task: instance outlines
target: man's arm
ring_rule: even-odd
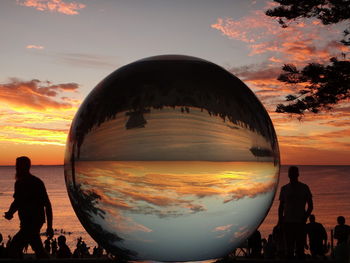
[[[283,200],[280,200],[278,211],[278,224],[282,223],[283,221],[283,217],[284,207],[285,205]]]
[[[311,214],[313,210],[313,203],[311,191],[310,192],[309,187],[308,189],[309,195],[307,199],[307,210],[305,215],[306,219],[305,217],[305,223]]]
[[[313,210],[313,202],[311,197],[310,200],[308,200],[307,204],[308,208],[306,212],[306,221],[307,219],[311,214]]]
[[[324,246],[328,245],[327,244],[327,241],[328,237],[327,232],[323,226],[324,225],[320,225],[322,226],[323,238],[324,242]]]
[[[54,234],[53,227],[52,229],[53,221],[53,216],[51,203],[49,199],[48,194],[47,194],[45,186],[44,187],[45,199],[44,203],[46,216],[47,222],[47,228],[46,233],[49,238],[52,238]]]
[[[283,221],[284,212],[285,204],[284,191],[284,187],[282,187],[280,191],[279,199],[280,201],[278,209],[278,224],[281,224]]]
[[[335,226],[334,231],[333,237],[336,239],[340,238],[339,237],[339,227],[337,226]]]
[[[17,213],[18,208],[16,200],[14,200],[10,206],[9,210],[7,212],[6,211],[4,216],[7,220],[11,220],[13,217],[13,215],[16,211]]]
[[[18,199],[17,201],[18,193],[18,185],[16,181],[15,186],[14,193],[13,198],[14,196],[14,200],[11,204],[8,211],[4,213],[6,214],[4,216],[7,220],[11,220],[13,218],[13,214],[17,212],[18,208]]]

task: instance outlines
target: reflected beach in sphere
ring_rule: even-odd
[[[269,210],[277,187],[279,171],[279,149],[273,125],[265,109],[255,96],[243,82],[222,68],[210,62],[192,57],[176,55],[153,57],[137,61],[117,70],[103,80],[86,98],[73,120],[67,142],[65,158],[65,176],[68,192],[75,212],[89,234],[107,250],[127,260],[195,261],[219,258],[228,254],[251,234],[260,224]]]

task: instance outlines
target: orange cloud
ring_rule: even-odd
[[[31,7],[37,9],[35,10],[43,11],[47,11],[56,12],[68,15],[75,15],[79,14],[79,10],[84,8],[87,6],[83,4],[75,2],[65,2],[61,0],[25,0],[23,1],[17,0],[17,3],[22,6]]]
[[[133,162],[134,169],[129,167],[130,162],[77,162],[76,167],[76,173],[80,175],[77,179],[81,185],[89,185],[87,190],[96,192],[101,198],[99,205],[102,210],[106,206],[111,206],[118,210],[127,210],[133,213],[158,215],[160,217],[178,216],[206,211],[207,198],[215,199],[223,204],[246,197],[253,198],[261,194],[270,193],[274,190],[275,177],[273,164],[265,163],[255,164],[250,162],[237,164],[220,163],[221,170],[216,164],[206,163],[205,168],[203,163],[169,162]],[[161,174],[162,166],[166,169],[174,173]],[[151,173],[147,172],[158,169],[159,173]],[[197,167],[192,173],[193,166]],[[257,168],[260,172],[255,171]]]
[[[278,76],[283,72],[279,66],[270,66],[263,62],[262,64],[246,66],[237,68],[232,68],[228,70],[238,77],[243,81],[254,91],[257,96],[268,110],[273,112],[277,104],[283,102],[285,97],[289,94],[295,93],[298,86],[296,85],[286,85],[277,80]]]
[[[68,130],[72,119],[81,101],[73,97],[61,97],[63,94],[68,95],[76,95],[79,87],[76,83],[53,84],[48,81],[43,82],[38,80],[24,81],[16,79],[12,79],[8,82],[0,85],[0,142],[7,145],[11,144],[17,146],[7,146],[16,149],[17,153],[13,151],[13,156],[23,154],[19,148],[28,149],[25,145],[36,145],[35,148],[40,145],[47,146],[47,152],[52,152],[52,149],[56,149],[65,145]],[[57,154],[53,154],[57,161],[52,160],[52,158],[44,154],[41,160],[36,161],[42,163],[47,163],[46,159],[50,159],[50,163],[62,163],[62,158],[57,158]],[[0,156],[1,159],[6,159],[4,150]]]
[[[213,231],[215,232],[218,231],[226,231],[230,229],[232,229],[230,228],[234,225],[233,224],[230,224],[226,225],[215,227]]]
[[[26,48],[29,49],[37,49],[41,50],[44,49],[44,46],[38,45],[27,45]]]
[[[225,36],[231,39],[241,41],[247,44],[250,49],[250,55],[260,55],[264,54],[268,55],[271,62],[279,64],[283,61],[290,63],[303,64],[313,61],[321,62],[328,61],[330,57],[339,55],[343,52],[349,52],[350,48],[339,43],[333,40],[339,39],[340,33],[336,25],[326,27],[321,24],[317,23],[313,20],[307,20],[292,24],[287,28],[281,28],[276,19],[266,16],[263,10],[253,10],[249,15],[237,20],[230,18],[218,18],[216,22],[210,26],[220,31]]]
[[[38,80],[34,79],[30,81],[23,81],[16,79],[11,79],[9,83],[0,84],[0,102],[11,106],[15,108],[23,108],[43,111],[53,109],[69,109],[73,105],[64,101],[58,101],[54,99],[60,93],[66,91],[76,91],[79,87],[79,85],[75,83],[67,83],[63,84],[53,85],[49,82],[42,82]]]

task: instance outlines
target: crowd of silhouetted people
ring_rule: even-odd
[[[316,259],[327,259],[327,255],[340,262],[347,262],[350,258],[350,226],[346,225],[344,216],[338,216],[337,220],[337,224],[331,232],[331,240],[329,242],[327,233],[323,225],[316,221],[316,216],[312,214],[313,206],[312,194],[308,186],[298,180],[299,176],[299,169],[295,166],[291,166],[288,171],[288,175],[290,182],[282,187],[279,195],[278,221],[272,232],[267,239],[262,239],[259,231],[257,230],[249,237],[245,245],[239,249],[244,255],[256,258],[279,259],[295,259],[302,260],[308,257]],[[309,254],[305,254],[305,249],[309,250]],[[337,244],[332,244],[335,239]]]
[[[93,247],[92,252],[90,249],[82,238],[82,237],[77,238],[76,248],[72,251],[69,247],[66,242],[66,237],[63,235],[61,235],[56,238],[47,238],[44,242],[44,248],[46,252],[49,257],[65,259],[63,258],[100,258],[104,255],[106,255],[103,248],[99,245]],[[10,253],[12,237],[8,235],[8,239],[6,243],[4,243],[3,237],[0,232],[0,258],[6,258],[10,257]],[[28,246],[24,246],[22,253],[25,254],[27,253]]]
[[[331,231],[332,237],[334,240],[334,246],[331,245],[331,241],[328,238],[327,232],[322,224],[316,221],[315,215],[311,214],[309,217],[309,223],[305,226],[304,245],[304,249],[309,251],[309,253],[304,253],[304,257],[299,259],[311,258],[323,260],[324,259],[332,258],[340,262],[345,262],[349,259],[350,247],[350,226],[345,223],[345,219],[342,215],[337,218],[337,224]],[[287,251],[286,242],[282,227],[283,226],[276,225],[271,234],[269,234],[267,238],[262,238],[261,233],[257,230],[238,248],[233,252],[237,255],[253,258],[278,259],[286,259]]]
[[[323,225],[316,221],[316,217],[312,214],[313,208],[312,192],[307,185],[299,181],[299,169],[295,166],[291,166],[288,171],[289,183],[282,186],[279,197],[278,222],[267,239],[263,238],[258,230],[252,233],[244,245],[234,250],[234,256],[241,252],[245,255],[253,258],[280,259],[295,259],[302,260],[309,257],[320,259],[326,259],[330,251],[333,258],[340,262],[348,262],[350,251],[350,226],[346,225],[344,216],[339,216],[331,238],[331,245],[328,239],[327,233]],[[74,258],[103,257],[103,248],[99,246],[93,248],[92,253],[82,237],[77,238],[76,248],[72,251],[67,244],[65,234],[72,234],[61,230],[57,239],[53,237],[55,233],[52,227],[52,207],[43,181],[30,173],[31,162],[28,157],[23,156],[16,159],[16,175],[14,199],[4,217],[10,221],[17,212],[20,220],[20,229],[13,237],[9,236],[5,245],[0,233],[0,258],[23,258],[23,253],[27,253],[28,245],[30,245],[37,258]],[[42,243],[40,231],[45,222],[47,227],[45,232],[47,239]],[[305,249],[310,250],[309,254],[305,254]],[[338,243],[333,247],[333,239]]]

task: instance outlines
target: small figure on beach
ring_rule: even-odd
[[[334,258],[336,261],[347,262],[349,258],[348,244],[347,243],[350,237],[350,226],[345,224],[345,217],[341,216],[338,216],[337,221],[338,225],[335,226],[334,231],[334,238],[337,239],[337,244],[334,250]]]
[[[51,253],[52,255],[56,255],[58,247],[56,238],[54,238],[53,240],[52,238],[51,245]]]
[[[103,248],[98,244],[97,248],[96,246],[94,246],[93,251],[93,255],[95,258],[99,258],[102,257],[103,253]]]
[[[91,247],[87,247],[86,243],[82,239],[82,237],[80,237],[77,239],[77,243],[76,248],[73,253],[73,257],[76,258],[83,258],[88,257],[90,256],[89,249]]]
[[[303,259],[305,256],[304,252],[305,240],[305,231],[306,221],[313,209],[313,204],[311,191],[306,184],[299,182],[299,169],[295,166],[291,166],[288,171],[288,175],[290,182],[281,188],[279,200],[280,200],[278,211],[278,224],[282,226],[282,230],[284,234],[287,258],[294,258],[295,256],[299,259]],[[306,204],[308,209],[305,211]]]
[[[275,258],[276,252],[276,246],[275,241],[272,234],[270,234],[265,242],[263,242],[263,255],[265,259],[271,259]]]
[[[40,230],[45,222],[45,216],[46,214],[47,228],[46,233],[49,237],[53,237],[52,220],[52,207],[43,181],[30,173],[31,161],[28,157],[23,156],[16,159],[16,178],[14,196],[13,194],[14,200],[10,206],[9,210],[4,215],[6,219],[11,220],[14,214],[18,211],[18,215],[20,220],[20,230],[12,239],[8,249],[9,255],[12,258],[20,258],[23,256],[22,252],[25,246],[29,243],[34,251],[37,258],[49,258],[43,246],[40,235]]]
[[[71,258],[72,254],[70,248],[67,246],[66,241],[66,237],[62,235],[60,235],[57,240],[58,246],[59,248],[56,255],[57,255],[57,258]]]
[[[10,248],[9,247],[11,243],[12,239],[11,235],[8,235],[8,239],[6,243],[6,248]]]
[[[334,231],[334,238],[337,239],[337,243],[338,245],[344,243],[346,243],[350,234],[350,226],[345,224],[345,217],[341,216],[338,216],[337,221],[338,225],[335,226]]]
[[[254,230],[256,231],[248,238],[248,243],[249,255],[253,258],[260,258],[261,256],[262,245],[261,234],[258,230]]]
[[[316,222],[316,220],[315,215],[311,214],[309,217],[309,222],[306,226],[306,232],[308,237],[309,243],[309,247],[312,257],[315,258],[319,257],[321,258],[325,258],[325,253],[327,249],[327,233],[324,227],[321,223]]]
[[[50,254],[51,248],[51,242],[49,237],[47,237],[47,238],[44,242],[44,247],[47,253]]]

